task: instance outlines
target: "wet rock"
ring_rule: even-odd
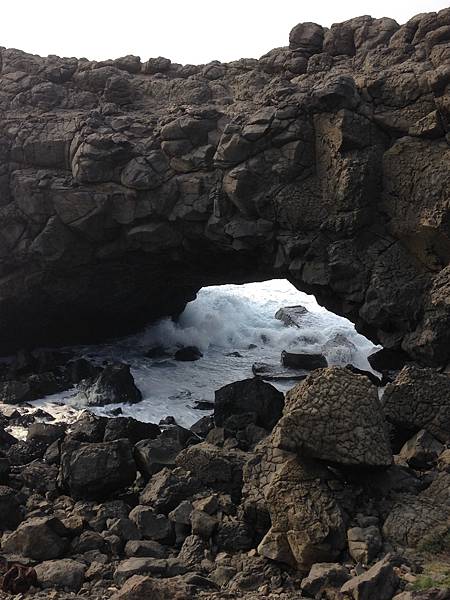
[[[368,356],[368,361],[373,369],[382,373],[392,371],[398,371],[402,369],[408,361],[408,355],[400,350],[392,350],[384,348]]]
[[[315,371],[302,383],[293,388],[287,395],[285,413],[274,430],[273,436],[274,444],[281,449],[301,453],[331,462],[346,465],[389,466],[392,462],[392,457],[387,428],[378,399],[377,390],[366,378],[355,375],[344,368],[332,367],[327,369]]]
[[[153,359],[164,358],[171,356],[171,354],[162,346],[155,346],[151,348],[145,353],[145,357]]]
[[[297,306],[293,306],[280,308],[275,314],[275,318],[283,322],[287,326],[292,326],[299,327],[303,326],[304,318],[310,312],[303,306],[299,305]]]
[[[82,586],[86,569],[86,565],[80,562],[70,559],[45,561],[35,567],[38,584],[45,589],[63,589],[67,591],[78,592]]]
[[[296,369],[310,370],[327,367],[327,361],[324,355],[319,354],[297,353],[283,351],[281,355],[281,361],[283,366]]]
[[[198,360],[203,357],[203,353],[195,346],[188,346],[182,348],[176,352],[174,356],[176,361],[181,361],[185,362],[194,361]]]
[[[77,441],[65,442],[61,449],[61,463],[58,481],[60,486],[69,490],[73,498],[100,499],[117,490],[124,488],[133,483],[136,476],[136,465],[133,458],[131,445],[128,440],[123,439],[110,442],[85,444]]]
[[[134,380],[130,372],[130,367],[122,363],[116,363],[104,368],[98,377],[82,381],[79,387],[80,391],[78,397],[81,402],[85,402],[89,406],[103,406],[108,404],[121,403],[136,403],[142,401],[142,394],[135,385]]]
[[[215,392],[214,415],[214,419],[216,426],[222,426],[228,417],[245,413],[250,413],[254,414],[253,422],[258,425],[266,429],[271,430],[282,414],[284,403],[284,395],[269,384],[265,383],[258,379],[254,378],[232,383],[221,388]]]
[[[38,561],[42,561],[60,558],[64,553],[67,548],[68,544],[66,537],[67,532],[59,519],[52,517],[44,517],[40,518],[31,518],[21,523],[14,532],[10,534],[7,538],[2,540],[2,551],[6,553],[24,556]]]
[[[310,371],[296,369],[286,368],[277,364],[272,364],[257,362],[252,365],[252,371],[255,376],[261,379],[269,381],[286,380],[298,381],[306,378]]]
[[[71,383],[76,384],[80,383],[82,380],[92,378],[96,376],[101,370],[101,369],[95,366],[89,361],[83,358],[78,358],[68,362],[65,369],[66,375]]]

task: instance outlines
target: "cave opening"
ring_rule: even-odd
[[[215,391],[226,384],[256,376],[285,392],[301,380],[314,368],[329,365],[347,366],[373,373],[367,357],[379,348],[355,330],[354,324],[319,305],[314,296],[300,291],[285,279],[270,279],[247,283],[206,286],[200,289],[177,318],[167,317],[152,322],[135,334],[94,345],[77,346],[77,352],[89,361],[99,364],[111,362],[124,363],[130,366],[136,385],[142,393],[142,401],[136,404],[120,404],[120,414],[148,422],[156,422],[170,415],[181,425],[190,426],[202,416],[210,414]],[[79,398],[73,402],[70,390],[36,402],[40,406],[52,412],[55,403],[71,404],[78,410]],[[118,405],[107,405],[91,409],[98,414],[112,416],[117,412]],[[314,362],[297,366],[290,363],[300,355]]]

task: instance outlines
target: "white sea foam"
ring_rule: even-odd
[[[195,301],[189,303],[176,324],[169,318],[147,327],[142,333],[112,343],[81,348],[83,355],[96,361],[121,360],[131,365],[135,380],[143,395],[143,401],[135,405],[120,405],[124,414],[145,421],[157,422],[166,415],[173,415],[180,424],[189,426],[205,413],[193,408],[195,400],[214,400],[214,390],[230,382],[252,376],[251,366],[255,362],[279,363],[282,350],[325,353],[329,364],[346,364],[350,362],[362,369],[371,370],[366,357],[376,349],[371,342],[356,332],[352,323],[319,306],[314,297],[298,291],[287,280],[273,280],[242,285],[215,286],[201,289]],[[196,345],[204,354],[202,359],[195,362],[177,362],[170,358],[152,359],[145,358],[144,353],[158,344],[172,350],[179,346]],[[79,404],[75,404],[73,391],[49,397],[36,403],[60,419],[66,416],[64,406],[83,409]],[[273,316],[281,306],[304,305],[310,312],[305,318],[300,329],[286,326]],[[118,405],[94,409],[101,414],[107,414]],[[293,382],[274,383],[283,391],[293,386]],[[239,352],[243,357],[225,356],[232,351]],[[248,349],[254,343],[256,348]]]

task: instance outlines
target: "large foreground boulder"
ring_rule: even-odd
[[[273,444],[282,449],[308,455],[316,458],[343,465],[389,466],[392,462],[392,456],[387,427],[378,398],[377,389],[366,377],[354,374],[346,368],[332,367],[313,372],[305,381],[295,387],[287,394],[284,415],[275,428],[273,434]]]
[[[132,484],[136,476],[136,465],[133,458],[132,447],[129,441],[125,439],[121,439],[110,442],[86,444],[81,442],[71,441],[64,443],[61,450],[61,462],[58,482],[61,487],[67,489],[74,498],[100,499],[115,491]]]
[[[254,413],[253,423],[268,430],[272,429],[282,415],[284,404],[284,395],[271,385],[262,381],[257,378],[253,378],[232,383],[224,386],[215,392],[214,414],[215,426],[220,427],[225,425],[228,418],[234,415],[249,413]]]

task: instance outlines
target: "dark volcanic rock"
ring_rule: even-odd
[[[136,476],[136,465],[133,458],[131,445],[129,440],[121,439],[116,441],[88,444],[75,441],[69,441],[64,443],[61,449],[61,463],[59,475],[59,483],[61,487],[68,489],[71,495],[76,498],[97,499],[102,499],[110,493],[132,484]]]
[[[295,353],[283,351],[281,357],[282,364],[286,367],[297,369],[313,370],[314,369],[327,367],[327,359],[321,354]]]
[[[175,354],[175,360],[184,362],[193,361],[199,360],[203,355],[201,351],[197,347],[193,346],[189,346],[179,349]]]
[[[276,364],[272,364],[257,362],[252,365],[252,371],[255,376],[261,379],[269,381],[284,380],[302,380],[306,378],[310,371],[302,369],[293,369]]]
[[[133,377],[130,372],[130,367],[122,363],[116,363],[106,367],[96,378],[83,380],[79,387],[80,391],[78,397],[89,406],[102,406],[107,404],[120,403],[136,403],[142,400],[142,394],[136,386]]]
[[[12,49],[1,49],[0,208],[0,351],[9,355],[17,348],[97,339],[118,334],[165,315],[177,316],[201,287],[212,284],[253,281],[283,275],[328,308],[351,319],[361,331],[387,348],[403,351],[426,364],[440,366],[450,359],[449,250],[447,192],[449,188],[448,27],[448,8],[437,13],[421,14],[401,27],[393,20],[362,16],[326,29],[312,22],[295,25],[289,37],[289,47],[274,49],[259,60],[242,60],[196,67],[173,65],[169,59],[156,58],[142,64],[128,57],[102,63],[54,57],[43,58]]]
[[[62,557],[68,545],[67,537],[68,533],[60,520],[54,517],[43,517],[41,518],[32,518],[22,522],[16,530],[8,536],[6,540],[2,541],[2,550],[7,553],[24,556],[39,561]]]
[[[1,485],[0,488],[0,531],[10,530],[14,530],[22,520],[22,514],[19,503],[17,500],[15,491],[9,487]]]
[[[240,381],[229,384],[221,388],[215,392],[214,414],[214,418],[216,426],[221,427],[230,416],[253,412],[254,416],[252,422],[268,430],[272,429],[282,415],[284,404],[284,397],[282,393],[277,390],[271,385],[264,382],[257,378],[253,378]]]
[[[162,432],[157,424],[140,422],[131,417],[118,417],[111,419],[107,419],[103,441],[107,442],[124,438],[129,439],[132,444],[134,444],[141,440],[148,439],[154,439]]]
[[[344,368],[332,367],[326,369],[316,370],[304,381],[288,392],[286,399],[286,410],[273,432],[274,444],[281,449],[344,465],[389,466],[392,462],[392,453],[389,440],[387,424],[383,416],[376,389],[367,378],[356,375]]]

